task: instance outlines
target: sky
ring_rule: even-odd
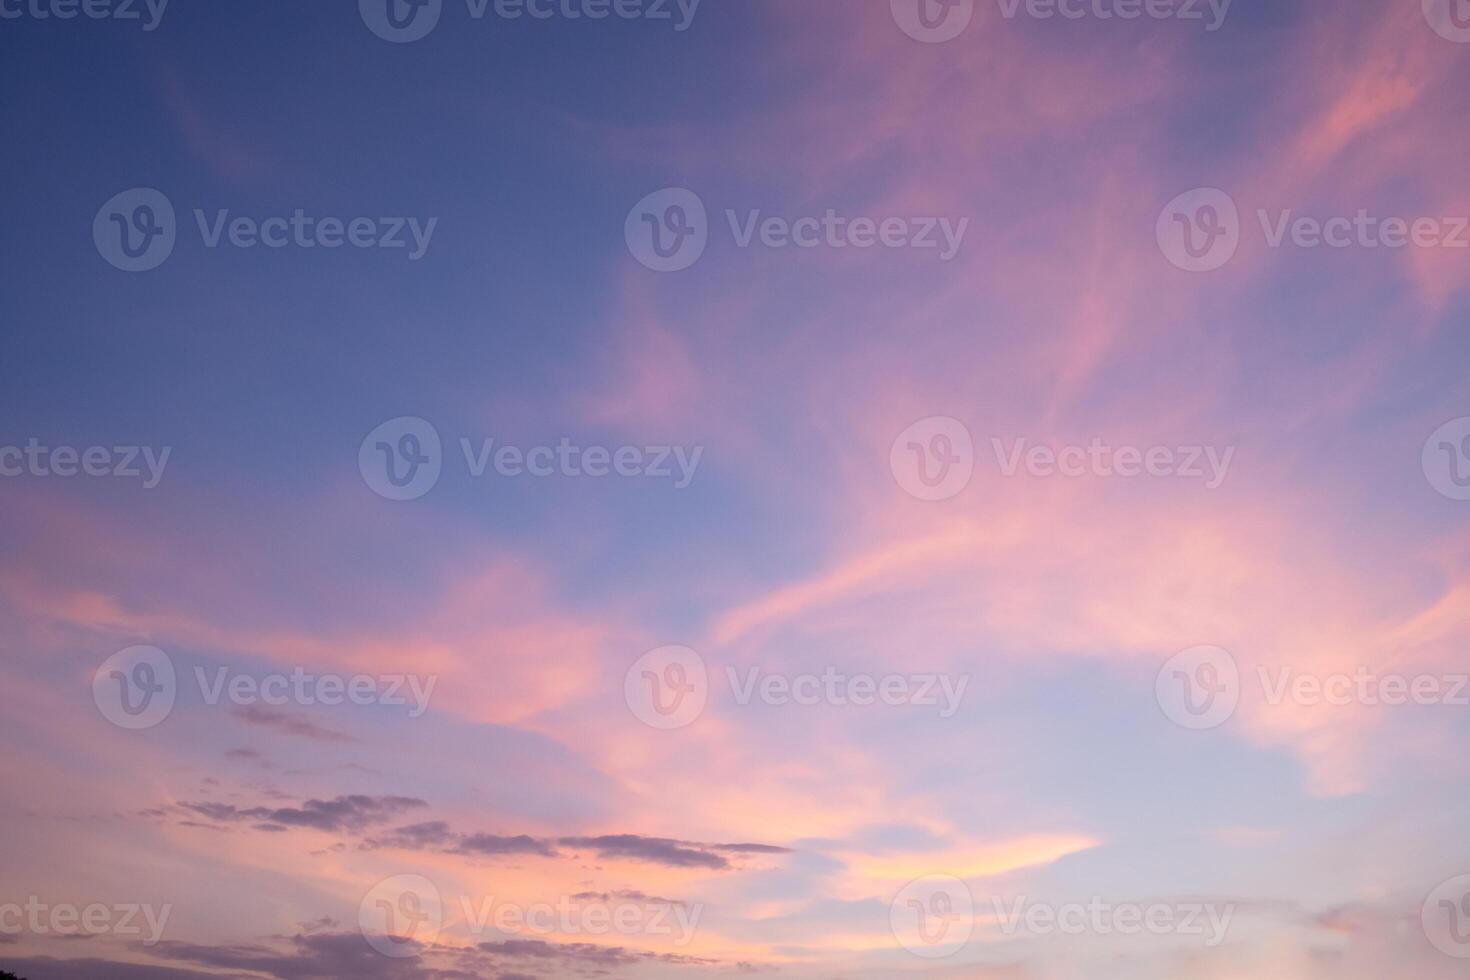
[[[227,4],[185,0],[0,0],[0,258],[0,968],[32,980],[483,980],[775,978],[798,980],[1364,980],[1462,977],[1470,954],[1470,375],[1469,2],[1454,0],[344,0]]]

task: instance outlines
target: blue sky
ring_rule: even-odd
[[[668,978],[755,972],[794,977],[1197,978],[1452,977],[1470,950],[1470,859],[1463,842],[1470,580],[1470,385],[1466,379],[1465,31],[1441,0],[1379,0],[1343,9],[1261,3],[1163,4],[1128,20],[1129,0],[1000,2],[703,0],[688,19],[568,18],[597,0],[567,0],[546,19],[510,19],[450,0],[421,40],[385,41],[355,3],[168,4],[159,22],[38,18],[31,1],[0,0],[6,288],[0,294],[0,675],[10,693],[1,726],[0,966],[34,980],[107,977]],[[110,910],[90,939],[20,913],[37,906]],[[1104,910],[1076,931],[1005,923],[1011,908]],[[486,902],[513,912],[571,910],[551,926],[476,921]],[[141,237],[147,270],[131,271],[120,248],[161,219],[173,237]],[[157,937],[120,926],[123,908],[169,913]],[[1131,913],[1166,917],[1158,934],[1120,935]],[[1230,921],[1217,938],[1184,924],[1212,913]]]

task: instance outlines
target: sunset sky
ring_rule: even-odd
[[[527,0],[543,18],[500,0],[136,1],[136,15],[55,17],[68,0],[0,0],[0,257],[0,966],[30,980],[483,980],[930,977],[954,980],[1442,980],[1470,964],[1470,252],[1470,1],[1147,0],[1016,0]],[[1127,930],[1127,910],[1153,911],[1173,925]],[[50,914],[95,906],[95,929]]]

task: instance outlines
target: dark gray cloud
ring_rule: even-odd
[[[768,854],[790,853],[788,848],[754,843],[710,844],[628,834],[537,839],[527,835],[457,834],[444,821],[432,821],[398,828],[387,834],[371,838],[362,845],[365,849],[391,848],[471,855],[531,855],[554,857],[562,853],[561,849],[590,850],[598,857],[630,859],[674,867],[691,867],[724,870],[731,866],[725,855]]]
[[[429,806],[425,801],[409,797],[350,795],[328,800],[307,800],[298,807],[263,807],[239,808],[230,804],[208,802],[198,803],[181,803],[180,807],[219,823],[253,822],[258,829],[281,830],[290,827],[305,827],[332,832],[357,832],[388,821],[410,810]]]
[[[580,943],[561,944],[540,940],[506,940],[479,944],[478,948],[481,952],[494,956],[518,959],[559,960],[593,963],[602,966],[619,966],[635,963],[646,954],[636,953],[620,947]]]
[[[478,944],[479,951],[494,957],[550,961],[569,964],[588,965],[605,968],[615,968],[643,961],[696,966],[716,966],[719,961],[679,954],[653,953],[616,946],[604,946],[588,943],[555,943],[539,940],[508,940]]]
[[[534,854],[544,856],[554,856],[558,853],[549,842],[524,835],[508,837],[486,834],[474,834],[463,837],[456,849],[457,853],[476,854]]]
[[[525,835],[456,832],[446,821],[424,821],[377,833],[356,845],[365,851],[385,848],[477,856],[528,855],[546,857],[563,856],[566,851],[590,851],[596,858],[633,860],[677,868],[731,869],[730,856],[791,854],[790,848],[758,843],[706,843],[631,834],[542,838]],[[308,827],[326,831],[359,833],[386,822],[410,810],[429,806],[424,800],[399,796],[375,797],[356,795],[338,797],[332,800],[309,800],[296,807],[241,807],[220,802],[192,802],[179,804],[180,808],[219,824],[250,823],[256,830],[280,832],[293,827]]]
[[[601,892],[587,891],[578,893],[571,896],[573,900],[591,902],[609,903],[616,899],[620,901],[642,903],[649,905],[659,905],[682,906],[687,905],[684,901],[648,895],[640,891],[623,889],[609,892]]]
[[[458,835],[454,834],[447,823],[443,821],[429,821],[397,828],[386,835],[365,842],[365,848],[388,847],[411,850],[427,850],[448,847],[456,841]]]
[[[209,968],[263,973],[278,980],[334,980],[350,978],[373,978],[377,980],[428,980],[455,975],[428,968],[421,955],[395,959],[383,956],[368,945],[358,933],[324,933],[291,937],[280,947],[261,944],[246,944],[213,946],[178,942],[161,943],[151,949],[152,954],[161,958]]]
[[[354,932],[306,933],[260,942],[214,945],[168,941],[139,952],[172,965],[139,965],[99,959],[58,960],[46,957],[0,961],[0,968],[11,970],[30,980],[259,980],[263,976],[279,980],[544,980],[571,975],[605,977],[641,961],[690,966],[717,966],[717,961],[673,954],[661,954],[593,944],[519,940],[483,943],[469,949],[418,945],[414,956],[387,958],[371,948],[360,934]]]
[[[321,726],[306,718],[251,705],[238,707],[233,712],[234,717],[249,724],[269,728],[285,735],[329,742],[352,742],[357,740],[344,733]]]
[[[237,974],[205,973],[190,969],[177,969],[152,965],[143,965],[97,959],[58,960],[48,957],[34,957],[23,959],[0,959],[0,970],[9,971],[26,980],[258,980]]]
[[[789,848],[777,846],[752,843],[738,843],[736,844],[719,844],[703,845],[715,850],[729,853],[770,854],[779,854],[792,853]]]
[[[576,837],[562,838],[561,843],[566,847],[592,849],[599,857],[632,859],[674,867],[700,867],[720,870],[730,865],[724,857],[704,847],[670,839],[642,837],[638,835],[623,834],[594,837]]]
[[[391,848],[411,850],[433,850],[448,853],[472,855],[509,855],[522,854],[555,857],[558,852],[550,841],[534,838],[527,835],[503,836],[482,833],[465,835],[454,833],[444,821],[432,821],[398,828],[385,835],[370,839],[363,844],[364,849]]]
[[[562,837],[558,843],[565,847],[590,849],[602,858],[624,858],[675,867],[698,867],[719,870],[727,869],[731,864],[722,854],[775,854],[790,853],[789,849],[768,845],[742,843],[738,844],[709,844],[627,834],[590,837]]]

